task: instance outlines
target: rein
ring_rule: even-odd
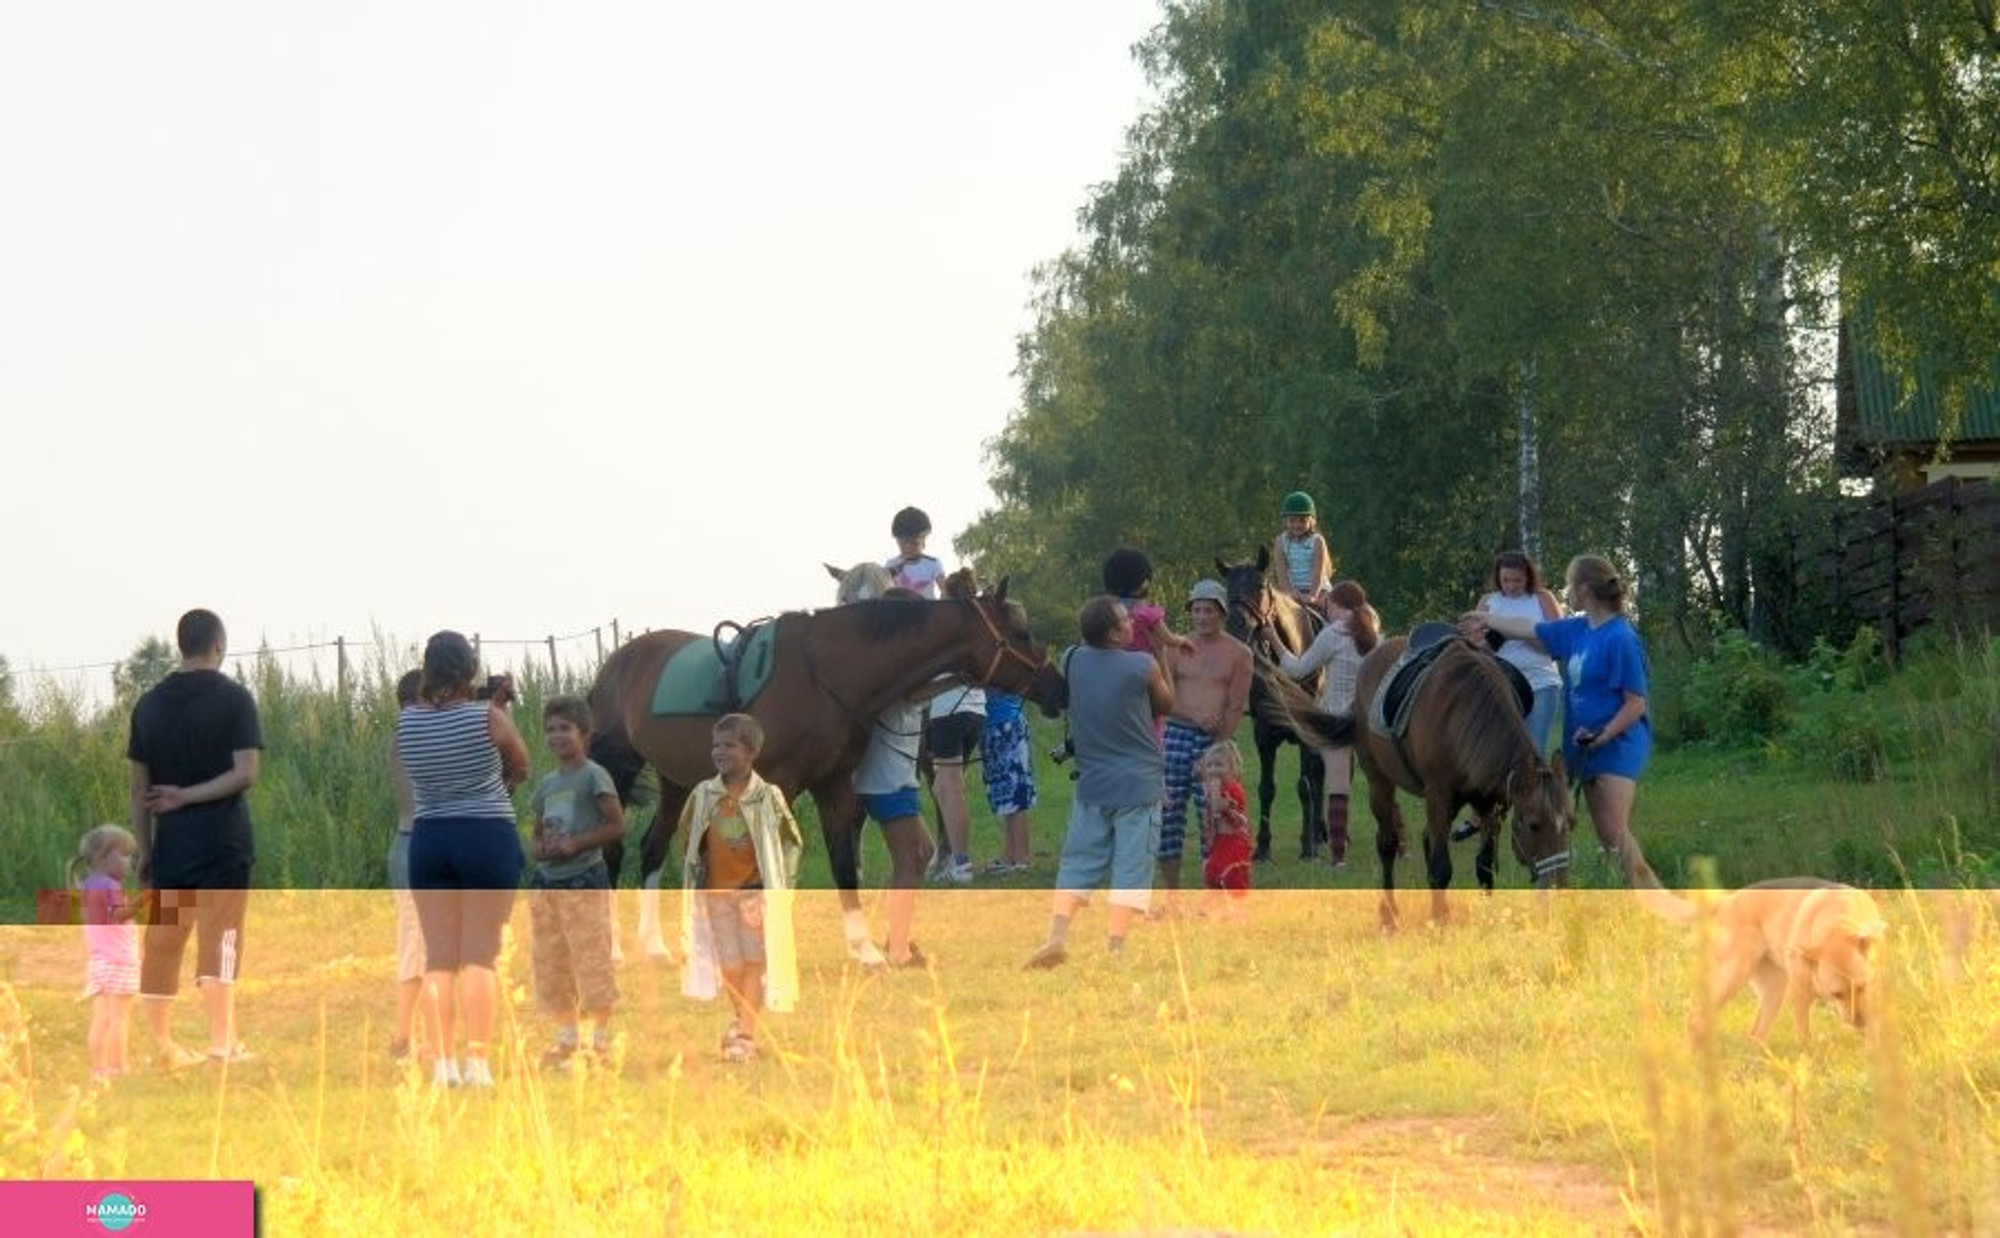
[[[988,635],[995,642],[995,652],[979,682],[989,686],[1004,660],[1011,657],[1027,670],[1032,677],[1050,662],[1046,654],[1039,663],[1013,647],[1000,631],[993,619],[975,597],[960,597],[955,600],[971,608],[981,621]]]

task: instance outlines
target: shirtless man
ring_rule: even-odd
[[[1165,788],[1156,881],[1165,891],[1177,890],[1186,833],[1188,801],[1195,787],[1194,766],[1202,754],[1215,740],[1232,738],[1248,705],[1254,658],[1249,647],[1223,630],[1228,595],[1222,583],[1204,578],[1191,589],[1188,604],[1193,636],[1188,649],[1168,651],[1164,658],[1172,683],[1174,704],[1164,730]]]

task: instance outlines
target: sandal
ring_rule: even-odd
[[[256,1060],[256,1055],[243,1044],[239,1043],[227,1050],[209,1049],[204,1060],[211,1063],[234,1064],[247,1063]]]
[[[753,1036],[738,1025],[732,1024],[723,1037],[722,1052],[724,1059],[732,1063],[745,1063],[754,1059],[757,1053],[757,1045]]]
[[[173,1044],[158,1049],[153,1062],[157,1070],[172,1072],[201,1065],[208,1060],[205,1056],[178,1044]]]

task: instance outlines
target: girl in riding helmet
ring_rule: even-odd
[[[1335,564],[1326,540],[1316,531],[1316,510],[1313,498],[1305,491],[1296,491],[1287,495],[1280,505],[1284,527],[1275,538],[1272,558],[1281,582],[1302,603],[1316,607],[1329,587]]]

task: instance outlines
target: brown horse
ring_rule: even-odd
[[[1277,790],[1275,771],[1280,745],[1295,744],[1300,751],[1300,771],[1296,789],[1302,811],[1300,859],[1312,860],[1327,836],[1325,817],[1325,767],[1321,753],[1263,705],[1267,691],[1261,674],[1252,683],[1250,707],[1258,765],[1258,828],[1254,859],[1271,859],[1271,818]],[[1260,546],[1256,560],[1232,563],[1214,560],[1230,599],[1225,624],[1228,633],[1256,649],[1253,637],[1256,627],[1269,622],[1282,646],[1293,655],[1303,654],[1318,630],[1309,609],[1289,593],[1272,588],[1269,579],[1270,549]],[[1309,696],[1317,697],[1321,678],[1317,672],[1300,685]]]
[[[792,612],[777,617],[771,676],[745,708],[761,722],[767,738],[755,764],[759,773],[791,799],[808,792],[815,802],[844,909],[859,910],[858,835],[863,813],[851,781],[878,715],[895,701],[919,695],[940,676],[958,676],[1043,701],[1060,680],[1017,605],[1007,604],[1005,580],[992,595],[951,601],[873,600],[816,612]],[[623,799],[646,764],[656,769],[661,790],[657,812],[641,843],[642,870],[649,896],[642,901],[641,939],[650,954],[660,955],[656,893],[684,800],[694,786],[715,773],[710,756],[712,715],[654,716],[650,703],[662,669],[674,652],[709,636],[683,631],[658,631],[636,638],[607,657],[589,697],[596,728],[590,755],[611,773]]]
[[[1358,678],[1355,718],[1335,718],[1299,704],[1303,694],[1286,683],[1279,695],[1284,709],[1301,732],[1321,744],[1353,743],[1368,783],[1383,877],[1380,921],[1385,932],[1398,927],[1393,866],[1403,850],[1404,820],[1396,795],[1398,788],[1424,798],[1426,814],[1423,842],[1435,923],[1450,919],[1445,893],[1453,875],[1448,831],[1459,808],[1469,806],[1488,819],[1475,865],[1481,887],[1492,891],[1501,814],[1511,808],[1513,852],[1541,888],[1567,882],[1573,805],[1560,759],[1545,761],[1525,723],[1516,693],[1494,657],[1453,634],[1416,691],[1405,732],[1400,739],[1378,734],[1367,718],[1379,687],[1408,645],[1408,637],[1385,640],[1364,659]]]

